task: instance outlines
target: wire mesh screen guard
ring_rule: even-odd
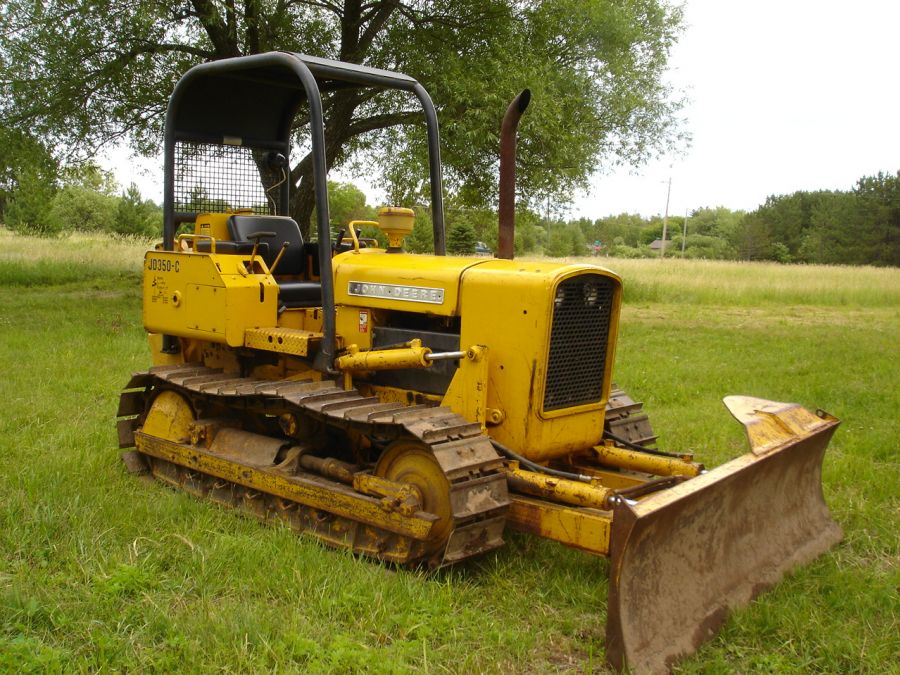
[[[176,211],[191,212],[222,212],[226,210],[249,209],[256,213],[275,214],[278,200],[278,185],[284,177],[281,169],[270,170],[265,163],[266,151],[243,146],[237,146],[190,142],[177,142],[175,148],[174,177],[174,205]]]
[[[612,279],[596,274],[583,274],[568,279],[559,284],[555,298],[544,398],[544,410],[549,411],[598,402],[602,399],[606,357],[614,290]]]

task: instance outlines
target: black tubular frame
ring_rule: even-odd
[[[416,80],[403,74],[289,52],[271,52],[219,60],[194,66],[180,78],[169,100],[165,123],[164,150],[164,249],[173,250],[177,223],[194,220],[196,214],[175,212],[174,190],[175,148],[177,142],[201,142],[226,145],[244,145],[257,149],[272,149],[290,158],[291,126],[299,105],[305,100],[308,105],[323,305],[323,340],[314,360],[314,367],[323,372],[332,372],[335,355],[335,313],[323,113],[321,90],[370,87],[401,90],[413,93],[421,104],[426,119],[435,255],[445,255],[445,239],[438,123],[436,111],[428,93]],[[288,214],[291,181],[285,181],[280,190],[277,212]],[[163,351],[177,351],[177,343],[172,336],[164,336]],[[273,110],[263,104],[269,99],[281,110]],[[258,116],[251,107],[260,104]],[[213,131],[204,127],[208,122]]]

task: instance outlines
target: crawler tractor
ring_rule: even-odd
[[[498,548],[507,528],[529,532],[610,560],[606,657],[615,668],[660,671],[713,635],[731,608],[747,602],[789,570],[820,555],[842,537],[821,496],[821,463],[837,419],[799,406],[731,396],[725,404],[747,430],[752,451],[708,472],[689,455],[660,452],[642,407],[611,383],[623,285],[617,274],[593,264],[513,261],[512,201],[516,125],[530,98],[526,90],[510,105],[502,131],[500,252],[496,258],[446,257],[437,116],[426,89],[406,75],[280,51],[198,65],[181,77],[170,99],[165,126],[164,241],[144,257],[143,314],[154,365],[132,376],[120,398],[118,432],[126,467],[198,496],[284,523],[323,542],[397,565],[446,566]],[[434,255],[407,255],[402,242],[412,229],[413,212],[399,207],[382,208],[377,222],[388,242],[383,249],[359,238],[360,222],[348,223],[334,240],[330,232],[322,94],[347,87],[417,100],[423,110],[428,144]],[[292,184],[288,167],[298,110],[308,124],[316,203],[315,241],[307,241],[289,214]]]

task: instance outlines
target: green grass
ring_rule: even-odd
[[[771,262],[736,262],[714,260],[650,259],[618,259],[593,257],[567,259],[606,266],[620,274],[625,282],[625,298],[627,302],[644,302],[734,306],[807,305],[818,307],[852,308],[856,306],[896,308],[900,305],[900,287],[897,270],[892,268],[809,265],[783,265]]]
[[[321,547],[318,543],[128,476],[120,463],[113,429],[118,392],[130,372],[147,367],[148,355],[140,318],[139,269],[143,243],[89,238],[45,242],[0,233],[0,457],[0,671],[448,672],[586,672],[602,670],[607,561],[514,533],[501,551],[455,569],[431,575],[394,569]],[[898,672],[898,537],[900,370],[900,272],[895,270],[603,260],[624,276],[628,295],[622,321],[615,379],[645,404],[665,447],[693,449],[711,466],[745,451],[743,435],[719,401],[724,394],[743,393],[823,408],[843,419],[824,464],[824,494],[847,536],[841,545],[732,617],[718,637],[680,667],[686,672]]]

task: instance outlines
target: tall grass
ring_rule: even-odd
[[[687,260],[675,258],[655,259],[630,259],[587,257],[566,259],[572,262],[586,262],[606,267],[620,274],[624,281],[626,301],[635,303],[664,302],[752,306],[773,304],[848,307],[900,307],[900,270],[891,268],[809,265],[786,265],[768,262],[742,262],[707,260]]]
[[[0,226],[0,286],[29,286],[63,284],[113,276],[118,279],[123,275],[139,273],[144,254],[154,243],[144,238],[74,232],[61,237],[48,238],[20,236]]]
[[[0,287],[0,515],[0,672],[184,671],[260,672],[586,672],[602,670],[607,562],[545,541],[512,532],[500,551],[436,575],[398,570],[336,551],[157,485],[145,485],[126,474],[117,455],[114,427],[118,391],[131,372],[146,367],[149,359],[140,319],[139,269],[143,244],[96,238],[43,241],[1,234],[0,267],[9,273]],[[614,261],[629,288],[659,288],[662,295],[627,296],[617,357],[616,380],[644,403],[665,448],[695,450],[699,459],[712,466],[745,451],[743,433],[720,404],[722,394],[743,393],[823,407],[843,419],[823,467],[825,496],[846,534],[843,544],[731,617],[720,635],[679,667],[683,672],[896,672],[900,538],[898,523],[900,373],[898,305],[879,299],[897,292],[897,271],[656,261]],[[53,275],[59,269],[92,269],[94,277]],[[854,305],[832,301],[850,287]],[[768,279],[772,281],[761,301],[756,286]]]

